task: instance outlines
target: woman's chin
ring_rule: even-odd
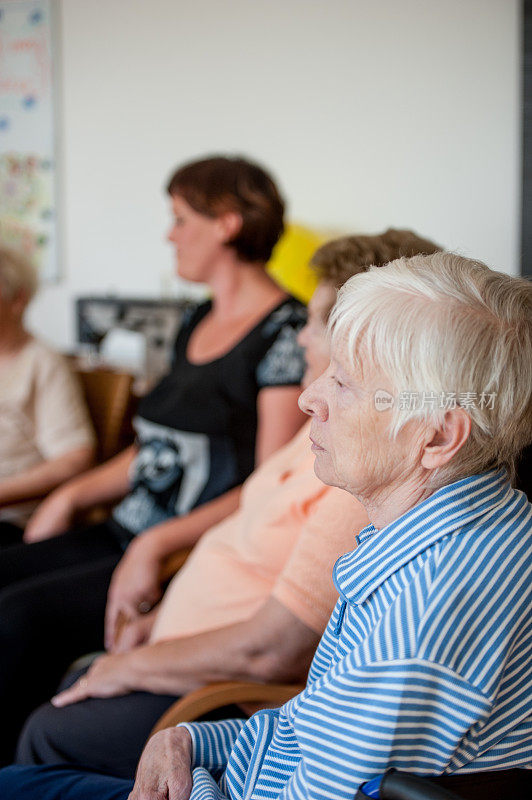
[[[326,455],[324,450],[315,451],[314,446],[312,449],[315,455],[314,466],[314,471],[316,475],[325,485],[336,486],[335,476],[334,472],[325,462],[324,456]]]
[[[181,279],[191,283],[200,284],[207,282],[204,276],[198,274],[198,272],[182,266],[176,270],[176,275]]]

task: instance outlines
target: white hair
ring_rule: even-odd
[[[439,252],[431,255],[402,258],[349,279],[340,291],[329,321],[333,347],[344,340],[355,362],[361,349],[391,381],[395,394],[390,434],[394,437],[409,420],[423,418],[432,424],[443,425],[446,411],[453,400],[464,408],[471,418],[471,433],[466,443],[453,459],[433,476],[439,485],[492,468],[506,467],[513,478],[515,459],[521,449],[532,440],[532,283],[491,270],[486,265],[451,253]]]
[[[0,244],[0,291],[7,300],[12,300],[22,293],[28,302],[31,300],[37,289],[38,283],[38,279],[36,271],[30,260],[18,251]]]

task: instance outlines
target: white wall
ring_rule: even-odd
[[[32,327],[63,348],[73,341],[73,297],[87,292],[158,295],[172,267],[171,252],[162,240],[169,219],[162,187],[171,170],[181,161],[213,151],[239,151],[260,160],[275,172],[289,201],[291,219],[324,226],[369,233],[390,225],[412,227],[442,243],[511,273],[518,271],[520,3],[514,0],[192,0],[64,0],[61,4],[63,105],[61,119],[63,186],[63,277],[58,285],[44,288],[29,315]]]

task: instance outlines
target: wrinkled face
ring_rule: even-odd
[[[315,473],[324,483],[342,488],[362,500],[375,497],[398,481],[405,480],[416,463],[417,445],[420,425],[416,422],[409,423],[400,431],[394,442],[387,431],[391,418],[391,411],[378,411],[375,406],[375,393],[379,390],[392,391],[393,387],[385,375],[373,366],[368,358],[362,352],[355,366],[344,342],[338,342],[333,349],[329,368],[303,392],[299,401],[301,409],[312,417],[310,436],[315,459]]]
[[[167,239],[175,246],[177,272],[180,277],[195,282],[208,282],[212,268],[223,247],[223,242],[217,218],[212,218],[195,211],[180,195],[175,195],[170,198],[173,217],[173,223],[168,233]]]
[[[327,335],[327,321],[329,313],[336,299],[336,291],[333,286],[325,282],[321,282],[316,289],[307,307],[307,322],[298,335],[298,342],[305,352],[306,369],[302,383],[303,388],[307,387],[326,370],[329,364],[329,343]]]

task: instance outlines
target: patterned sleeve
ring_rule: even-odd
[[[234,744],[246,720],[242,719],[236,719],[216,722],[186,723],[179,723],[188,730],[192,741],[192,768],[201,767],[206,768],[212,775],[221,774],[225,769]]]
[[[305,369],[304,352],[297,342],[297,337],[306,320],[306,309],[300,304],[295,302],[284,304],[269,317],[262,330],[263,336],[273,339],[267,351],[257,367],[256,372],[257,383],[260,389],[275,386],[300,385]]]

